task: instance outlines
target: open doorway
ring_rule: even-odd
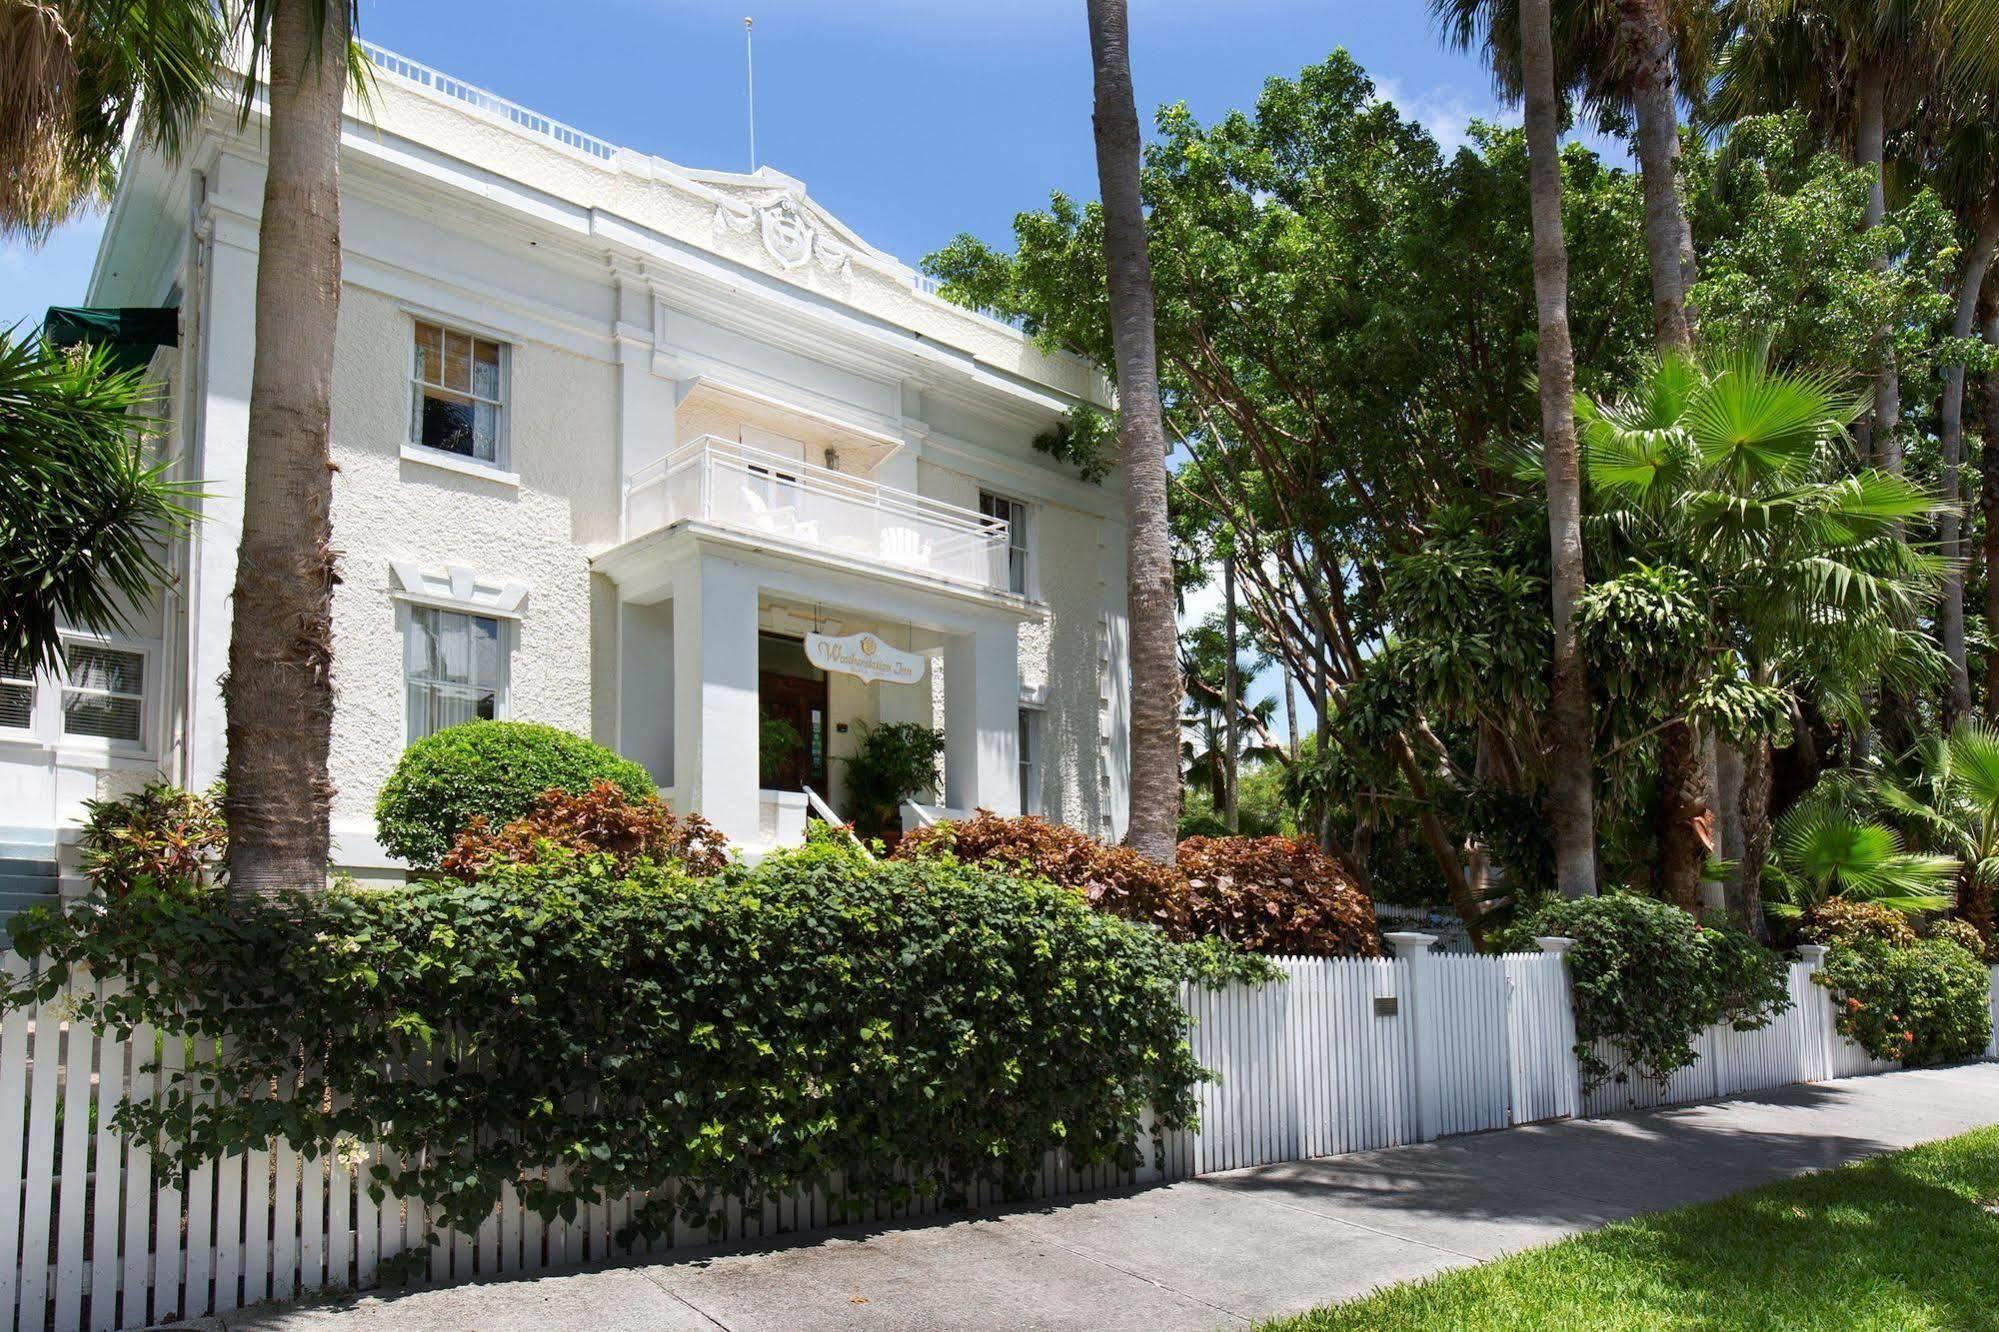
[[[826,673],[810,664],[800,639],[767,633],[759,635],[759,692],[761,731],[760,769],[764,789],[797,792],[809,785],[824,796],[828,788],[826,767],[829,691]]]

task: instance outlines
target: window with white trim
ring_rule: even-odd
[[[500,342],[419,318],[414,323],[411,443],[498,465],[505,462],[506,346]]]
[[[25,658],[11,652],[0,652],[0,730],[30,730],[34,727],[37,696],[37,685],[34,668]]]
[[[1025,596],[1029,588],[1028,563],[1027,508],[1023,502],[982,490],[979,496],[979,511],[983,516],[1005,522],[1008,529],[1008,591]]]
[[[146,655],[142,651],[101,643],[70,641],[65,644],[65,668],[62,693],[62,729],[64,735],[90,737],[128,746],[143,746],[145,739],[145,693]]]
[[[1042,714],[1039,710],[1022,708],[1018,714],[1018,750],[1020,793],[1020,812],[1024,815],[1037,815],[1042,812],[1041,747],[1041,730]]]
[[[405,661],[408,742],[412,742],[455,724],[502,716],[506,682],[505,626],[499,618],[424,606],[410,606],[406,628]]]

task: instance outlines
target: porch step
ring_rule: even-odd
[[[59,877],[59,866],[53,857],[25,857],[17,855],[10,848],[0,847],[0,877],[21,877],[53,879]]]

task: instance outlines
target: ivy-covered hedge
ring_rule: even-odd
[[[1177,988],[1213,951],[1177,947],[1154,930],[1090,911],[1072,891],[948,858],[877,864],[823,842],[703,879],[641,860],[619,875],[609,857],[555,853],[538,864],[496,866],[477,882],[421,881],[404,888],[226,901],[212,891],[168,894],[143,884],[125,897],[15,922],[15,945],[44,964],[4,999],[10,1005],[54,995],[74,971],[125,979],[127,991],[101,1008],[76,999],[78,1019],[221,1038],[222,1056],[195,1061],[149,1102],[124,1107],[119,1123],[189,1161],[282,1137],[310,1153],[357,1140],[382,1142],[408,1164],[374,1182],[429,1205],[438,1221],[469,1231],[486,1218],[506,1182],[546,1216],[676,1180],[678,1193],[638,1210],[626,1238],[661,1231],[674,1211],[698,1226],[721,1196],[761,1199],[838,1171],[859,1198],[963,1197],[979,1179],[1024,1192],[1049,1148],[1064,1147],[1078,1163],[1134,1164],[1142,1113],[1161,1129],[1190,1124],[1199,1070],[1187,1045]]]
[[[1576,1051],[1586,1090],[1627,1075],[1602,1057],[1596,1043],[1606,1040],[1621,1056],[1625,1069],[1662,1080],[1698,1061],[1693,1041],[1709,1025],[1727,1021],[1737,1030],[1758,1030],[1791,1006],[1785,961],[1731,926],[1700,922],[1671,904],[1631,894],[1609,895],[1550,903],[1534,917],[1534,934],[1567,936],[1574,942],[1568,960],[1578,1040]]]
[[[475,721],[447,728],[413,743],[405,751],[377,796],[377,839],[391,853],[422,869],[434,868],[476,816],[496,828],[528,815],[544,792],[553,789],[580,795],[602,779],[611,782],[635,800],[657,795],[657,786],[643,767],[588,739],[542,724],[509,721]]]

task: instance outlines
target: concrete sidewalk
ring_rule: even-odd
[[[1219,1329],[1359,1295],[1381,1285],[1487,1259],[1638,1213],[1675,1207],[1999,1122],[1999,1065],[1988,1064],[1790,1087],[1734,1100],[1600,1120],[1559,1122],[1362,1154],[1258,1168],[1116,1195],[910,1228],[847,1230],[805,1245],[289,1309],[248,1311],[210,1322],[236,1332],[493,1332],[516,1329],[811,1332],[818,1329]]]

